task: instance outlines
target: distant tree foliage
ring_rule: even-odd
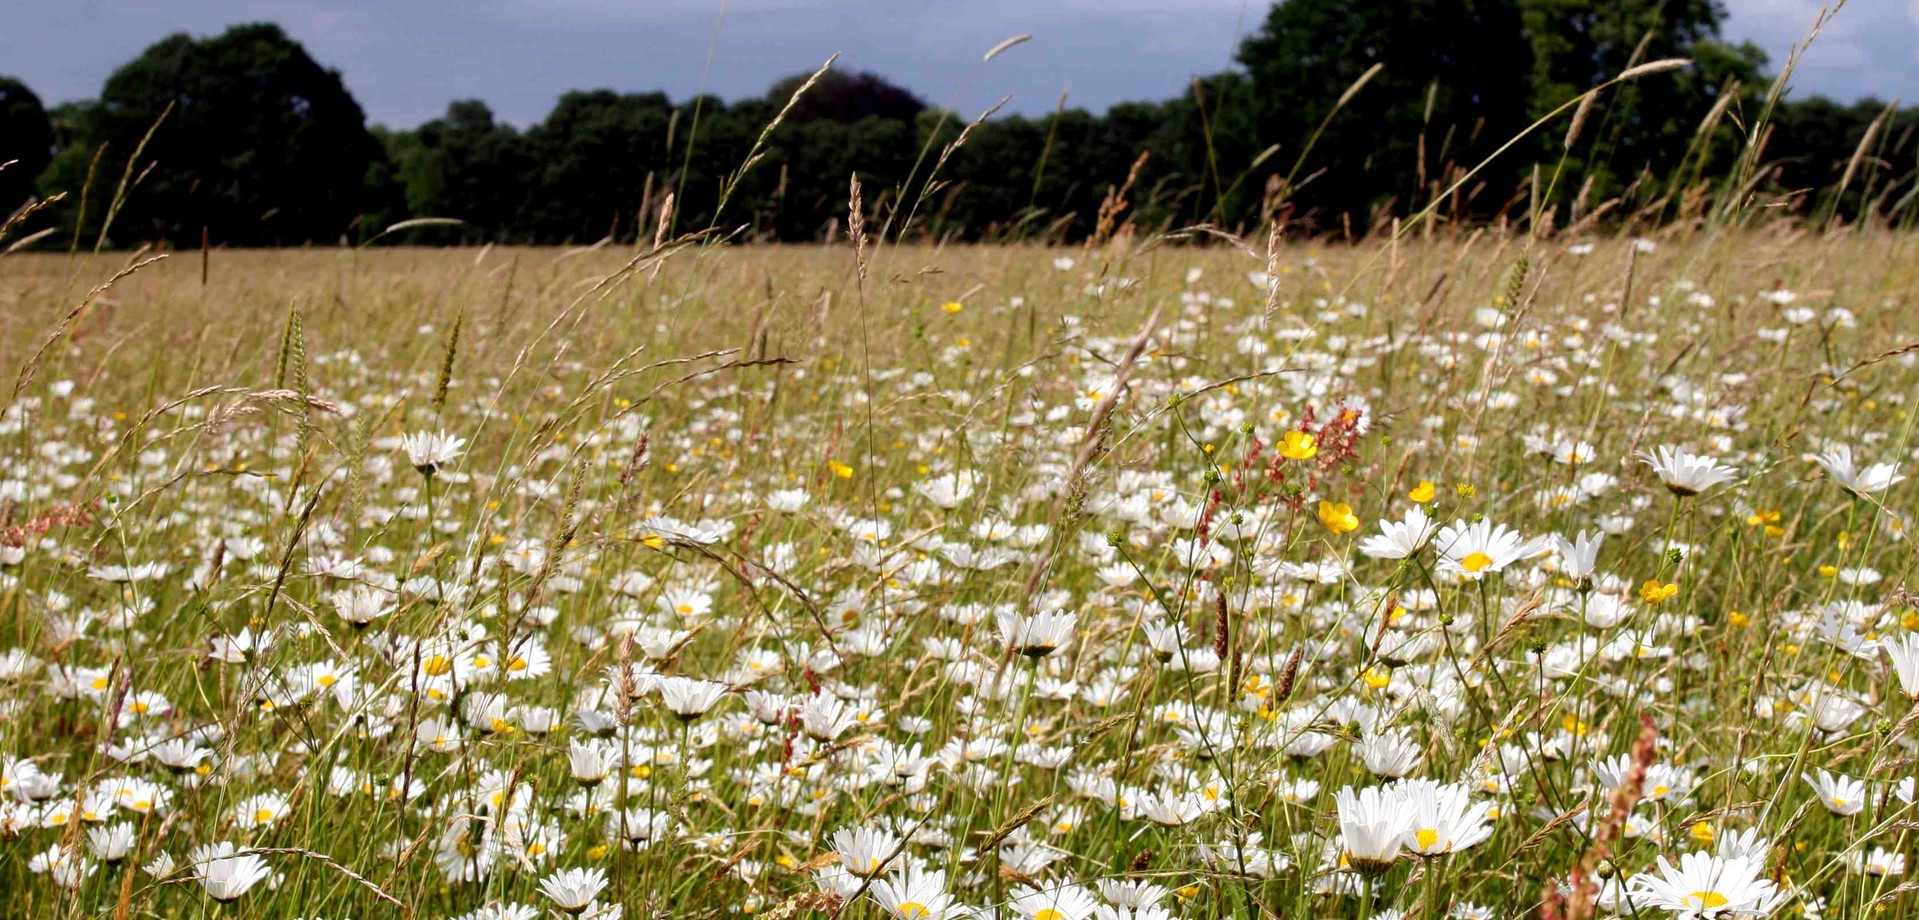
[[[384,133],[383,139],[404,204],[403,213],[455,218],[465,222],[458,235],[473,239],[484,239],[510,231],[529,204],[529,190],[525,181],[531,165],[523,137],[509,125],[499,124],[486,104],[477,99],[452,102],[443,117],[429,121],[412,131]]]
[[[85,127],[89,146],[106,145],[103,166],[114,180],[129,171],[139,180],[109,230],[114,239],[160,239],[179,245],[198,245],[203,227],[215,240],[243,246],[340,240],[377,200],[368,185],[369,173],[384,153],[365,126],[364,114],[335,71],[323,68],[275,24],[245,24],[205,40],[178,33],[155,44],[109,77]]]
[[[843,124],[855,124],[869,118],[911,123],[926,108],[926,104],[912,93],[870,72],[847,74],[829,71],[799,98],[789,116],[798,122],[831,121]],[[767,101],[783,103],[804,85],[808,75],[795,75],[773,84],[766,95]]]
[[[37,178],[51,163],[54,146],[54,134],[51,121],[38,96],[20,81],[10,77],[0,77],[0,163],[13,162],[0,171],[0,221],[33,197]]]
[[[1265,187],[1264,176],[1292,177],[1298,188],[1289,198],[1304,211],[1362,217],[1376,207],[1418,208],[1447,175],[1446,164],[1477,161],[1525,126],[1533,61],[1516,6],[1507,0],[1289,0],[1273,7],[1262,28],[1244,42],[1237,57],[1249,80],[1226,101],[1245,108],[1246,132],[1229,162],[1245,163],[1270,144],[1280,147],[1263,168],[1224,200],[1228,215],[1241,217]],[[1345,91],[1377,64],[1382,69],[1336,113],[1309,152],[1302,149]],[[1502,193],[1512,187],[1516,160],[1488,182]],[[1308,157],[1295,173],[1302,151]]]
[[[1570,163],[1564,186],[1582,186],[1589,178],[1596,184],[1587,196],[1609,197],[1643,176],[1668,179],[1693,147],[1696,131],[1722,91],[1735,86],[1755,102],[1768,81],[1761,73],[1766,55],[1750,43],[1734,46],[1716,40],[1726,12],[1718,0],[1520,0],[1524,29],[1532,47],[1531,117],[1542,116],[1632,66],[1678,57],[1692,58],[1694,66],[1663,74],[1655,81],[1626,84],[1607,97],[1584,133],[1579,157]],[[1547,131],[1536,148],[1556,156],[1561,131]],[[1733,128],[1727,122],[1719,126],[1728,136]]]
[[[1206,223],[1243,230],[1272,215],[1299,229],[1351,233],[1431,206],[1445,220],[1655,218],[1684,215],[1709,183],[1727,184],[1768,86],[1763,53],[1719,40],[1725,9],[1715,0],[1282,0],[1241,44],[1232,70],[1197,77],[1174,99],[988,120],[959,139],[969,119],[934,107],[876,73],[828,71],[793,102],[809,73],[779,80],[764,96],[728,101],[598,89],[565,93],[544,119],[522,129],[499,121],[483,101],[463,99],[416,129],[371,128],[341,80],[273,24],[240,24],[213,38],[170,35],[113,74],[97,99],[44,109],[25,85],[0,79],[0,156],[21,162],[0,175],[0,210],[59,189],[77,193],[36,220],[67,246],[161,244],[271,245],[366,240],[406,217],[449,217],[461,224],[408,230],[386,240],[417,243],[649,241],[655,234],[711,227],[737,239],[819,240],[844,231],[848,176],[860,174],[873,229],[942,239],[1077,240],[1099,231],[1102,207],[1151,228]],[[1916,111],[1811,98],[1773,111],[1749,186],[1736,189],[1815,216],[1913,213]],[[1583,93],[1634,66],[1676,56],[1694,64],[1607,90],[1585,114],[1569,147],[1565,110]],[[1558,110],[1560,116],[1522,138],[1531,123]],[[783,122],[754,148],[791,100]]]

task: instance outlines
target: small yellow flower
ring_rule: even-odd
[[[1322,500],[1318,503],[1317,514],[1320,521],[1335,534],[1344,534],[1359,528],[1360,522],[1349,504],[1331,502]]]
[[[855,471],[852,467],[835,460],[829,460],[828,466],[836,477],[843,479],[849,479],[853,477]]]
[[[1819,566],[1817,570],[1820,575],[1827,578],[1834,578],[1838,573],[1838,567],[1829,564]]]
[[[1689,831],[1694,840],[1703,846],[1710,846],[1715,842],[1716,832],[1710,823],[1706,821],[1699,821],[1690,826]]]
[[[1407,496],[1416,503],[1424,504],[1433,500],[1436,494],[1436,487],[1433,482],[1422,480],[1417,485]]]
[[[945,313],[952,314],[956,314],[962,311],[963,307],[961,303],[954,301],[943,304],[941,308]]]
[[[1728,620],[1729,625],[1738,628],[1742,628],[1750,626],[1751,620],[1749,616],[1737,610],[1734,610],[1729,613]]]
[[[1647,581],[1643,584],[1640,593],[1642,601],[1649,605],[1657,605],[1675,596],[1679,590],[1677,583],[1667,583],[1663,584],[1655,578]]]
[[[1318,449],[1316,438],[1312,435],[1300,430],[1288,430],[1277,449],[1281,456],[1289,460],[1300,461],[1308,460],[1316,456]]]

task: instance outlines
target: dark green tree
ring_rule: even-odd
[[[877,191],[891,188],[904,180],[916,153],[913,122],[894,118],[866,117],[848,124],[825,119],[784,123],[769,140],[769,152],[747,177],[729,208],[751,209],[755,214],[756,235],[798,240],[821,239],[828,225],[846,218],[849,176],[858,171],[864,184]],[[736,111],[732,120],[742,128],[751,127],[750,121]]]
[[[0,170],[0,220],[33,197],[37,179],[50,163],[54,148],[54,135],[51,121],[39,98],[24,84],[10,77],[0,77],[0,163],[14,162]]]
[[[1377,207],[1404,212],[1420,208],[1457,167],[1471,165],[1523,127],[1530,100],[1528,88],[1534,66],[1515,0],[1286,0],[1273,6],[1262,27],[1242,44],[1237,59],[1247,75],[1244,87],[1228,82],[1207,98],[1194,98],[1213,124],[1208,162],[1187,164],[1202,171],[1225,219],[1238,222],[1255,216],[1269,176],[1293,176],[1289,202],[1321,226],[1364,222]],[[1383,69],[1347,102],[1308,152],[1306,144],[1346,90],[1376,64]],[[1492,187],[1510,183],[1517,167],[1481,178]],[[1249,165],[1269,144],[1280,148],[1249,175]]]
[[[680,123],[671,100],[663,93],[621,94],[611,90],[575,91],[563,95],[547,118],[526,133],[526,150],[532,164],[530,201],[521,214],[521,228],[542,241],[594,241],[620,229],[631,239],[637,231],[639,211],[650,191],[654,196],[673,189],[668,165],[671,152],[684,142],[689,125]]]
[[[1038,118],[1014,116],[988,122],[976,129],[949,166],[952,196],[930,215],[937,233],[975,239],[1075,239],[1093,231],[1101,205],[1110,191],[1124,183],[1140,153],[1149,154],[1128,197],[1129,207],[1122,217],[1130,219],[1146,216],[1148,225],[1160,226],[1173,216],[1175,202],[1168,198],[1180,152],[1174,148],[1175,134],[1166,131],[1174,106],[1130,102],[1116,106],[1102,117],[1077,108]]]
[[[1482,220],[1529,204],[1532,169],[1555,179],[1548,204],[1615,202],[1614,215],[1672,215],[1729,176],[1765,82],[1758,50],[1720,41],[1721,0],[1280,0],[1238,51],[1236,68],[1196,78],[1174,99],[983,122],[934,176],[934,163],[966,124],[873,73],[824,73],[769,135],[761,134],[811,74],[796,74],[735,103],[603,90],[567,93],[541,123],[519,132],[470,99],[414,130],[371,129],[340,81],[273,25],[240,25],[215,38],[168,37],[114,74],[98,99],[43,110],[23,85],[0,79],[0,157],[22,160],[0,176],[0,210],[26,200],[34,172],[41,192],[76,193],[45,220],[60,222],[62,244],[90,244],[123,181],[130,192],[112,227],[117,243],[156,239],[196,245],[204,226],[218,242],[269,244],[368,236],[404,217],[458,217],[462,227],[412,230],[388,242],[572,242],[650,239],[664,199],[674,196],[672,231],[717,228],[729,239],[816,240],[845,217],[847,176],[859,172],[877,231],[973,240],[1077,240],[1094,230],[1100,206],[1146,152],[1122,216],[1150,229],[1203,221],[1248,229],[1269,205],[1284,208],[1294,228],[1337,232],[1440,202],[1442,219]],[[1824,194],[1845,171],[1883,107],[1812,100],[1782,104],[1768,127],[1755,189],[1814,213],[1913,212],[1912,112],[1890,116],[1865,147],[1846,195]],[[1606,91],[1567,151],[1563,120],[1514,145],[1444,200],[1435,197],[1537,119],[1634,65],[1677,56],[1694,63]],[[1717,130],[1700,133],[1701,119],[1720,106]],[[740,170],[762,139],[752,170]]]
[[[408,132],[389,132],[383,138],[409,216],[455,218],[464,222],[461,227],[422,231],[417,240],[454,238],[469,241],[501,241],[519,238],[518,225],[527,203],[527,179],[533,165],[525,149],[525,140],[511,126],[496,122],[490,109],[477,99],[452,102],[445,115]]]
[[[1718,0],[1519,0],[1533,59],[1531,115],[1539,117],[1638,64],[1679,57],[1693,59],[1693,66],[1618,86],[1600,97],[1558,184],[1563,198],[1583,191],[1589,200],[1620,194],[1643,175],[1653,181],[1639,183],[1645,198],[1661,193],[1693,148],[1695,133],[1721,93],[1729,89],[1751,98],[1763,92],[1764,53],[1749,43],[1733,45],[1718,40],[1726,10]],[[1549,166],[1559,160],[1563,131],[1546,130],[1530,145]],[[1722,158],[1730,156],[1731,122],[1725,119],[1720,126],[1722,149]],[[1705,150],[1693,159],[1711,158],[1715,151]]]
[[[829,70],[797,101],[788,117],[796,122],[829,121],[851,124],[870,118],[911,122],[926,107],[925,103],[910,91],[870,72],[848,74]],[[776,108],[784,106],[811,74],[796,74],[775,83],[763,97]]]
[[[1847,106],[1818,95],[1780,107],[1774,116],[1762,163],[1763,179],[1772,193],[1796,204],[1800,210],[1823,214],[1827,208],[1849,218],[1876,211],[1884,212],[1903,202],[1902,209],[1908,216],[1913,210],[1908,196],[1914,188],[1914,151],[1919,148],[1919,107],[1888,112],[1886,103],[1870,97]],[[1838,197],[1840,181],[1848,180],[1842,200]]]
[[[848,177],[856,171],[874,195],[904,182],[918,151],[915,123],[926,107],[914,94],[871,73],[845,75],[829,71],[801,96],[768,141],[762,159],[744,176],[727,213],[752,211],[754,235],[785,239],[820,239],[829,225],[846,219]],[[715,134],[700,143],[703,150],[714,151],[729,171],[736,170],[763,126],[771,122],[811,74],[797,74],[775,83],[763,97],[734,103],[725,114],[730,145],[722,153]]]
[[[89,143],[107,145],[102,178],[144,177],[128,196],[110,232],[118,239],[159,238],[180,245],[198,245],[203,227],[216,242],[252,245],[338,240],[352,231],[357,218],[379,205],[367,179],[384,152],[366,128],[363,113],[335,71],[323,68],[275,24],[245,24],[204,40],[178,33],[155,44],[108,78],[87,131]],[[128,163],[149,131],[153,133],[138,162]]]

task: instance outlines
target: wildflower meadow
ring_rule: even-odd
[[[1919,629],[1912,578],[1919,239],[1900,231],[1765,221],[1532,232],[1426,223],[1353,241],[1151,233],[1113,222],[1083,246],[954,247],[868,238],[855,205],[849,235],[815,246],[719,246],[694,237],[585,248],[336,249],[0,256],[6,399],[0,444],[0,913],[45,918],[846,918],[850,920],[1107,920],[1905,916],[1913,909]]]

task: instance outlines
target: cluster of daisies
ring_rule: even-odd
[[[1404,917],[1864,915],[1900,901],[1912,833],[1919,628],[1909,577],[1912,352],[1851,374],[1827,363],[1871,344],[1866,318],[1780,290],[1718,296],[1669,278],[1630,311],[1597,295],[1525,311],[1501,298],[1435,327],[1330,292],[1301,301],[1267,294],[1333,275],[1317,260],[1213,288],[1197,267],[1172,289],[1083,279],[1069,258],[1022,295],[1080,305],[1151,296],[1163,320],[1140,331],[1144,311],[1062,310],[1030,363],[1002,362],[982,343],[1027,304],[945,303],[897,365],[856,368],[826,346],[790,365],[686,376],[640,413],[622,375],[560,363],[530,400],[565,412],[504,411],[500,393],[424,407],[433,379],[384,370],[380,351],[317,354],[312,399],[293,421],[225,391],[173,403],[142,428],[67,381],[14,404],[0,421],[10,442],[0,563],[14,612],[0,642],[0,878],[33,911],[125,907],[166,916],[241,901],[252,916],[385,915],[397,906],[461,920],[824,912],[904,920],[1145,920],[1312,912],[1388,920]],[[1667,341],[1706,335],[1729,307],[1743,311],[1770,358],[1826,372],[1808,395]]]

